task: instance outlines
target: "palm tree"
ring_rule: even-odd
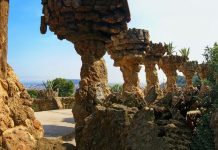
[[[110,87],[113,94],[114,93],[120,93],[122,90],[122,85],[116,84],[114,85],[113,85]]]
[[[167,47],[167,55],[172,56],[175,51],[175,46],[174,48],[173,43],[166,44],[165,42],[165,46]]]
[[[187,59],[189,59],[190,49],[191,48],[183,48],[179,51],[181,55]]]
[[[5,79],[7,74],[7,57],[8,41],[8,20],[9,4],[9,0],[0,0],[0,78],[1,78]]]

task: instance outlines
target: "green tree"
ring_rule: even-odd
[[[216,43],[212,46],[214,47],[209,47],[208,45],[205,49],[205,51],[203,55],[205,57],[207,65],[208,64],[209,64],[209,68],[210,72],[208,75],[209,75],[208,78],[208,80],[212,83],[217,83],[215,82],[218,75],[218,44]]]
[[[188,60],[189,58],[190,52],[190,48],[183,48],[179,51],[180,53],[180,54]]]
[[[65,79],[61,78],[57,78],[52,81],[53,83],[53,89],[54,91],[58,91],[59,92],[59,96],[64,97],[70,96],[73,95],[75,86],[73,82],[70,80]]]

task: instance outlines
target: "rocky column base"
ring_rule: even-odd
[[[124,82],[123,87],[122,95],[124,99],[128,99],[128,97],[130,97],[137,98],[142,100],[144,99],[144,95],[142,90],[139,85],[139,79],[138,74],[141,68],[140,64],[137,64],[137,60],[136,62],[129,60],[124,59],[123,61],[124,62],[119,64],[121,65],[120,69],[123,75]]]
[[[168,93],[173,92],[177,89],[176,80],[177,73],[175,71],[174,75],[167,75],[166,73],[167,77],[167,89],[166,90]]]
[[[110,150],[114,149],[118,150],[123,150],[127,149],[136,150],[143,149],[141,150],[152,149],[158,150],[173,149],[189,149],[189,145],[191,140],[191,132],[188,128],[184,122],[175,119],[165,120],[156,120],[155,115],[154,109],[146,107],[139,110],[135,107],[131,108],[123,105],[113,104],[106,107],[98,105],[95,112],[91,115],[85,119],[85,125],[80,137],[77,143],[77,148],[80,150],[85,150],[89,149],[98,150],[102,149],[106,150]]]
[[[85,41],[78,42],[75,44],[75,48],[77,52],[81,57],[82,63],[81,74],[80,72],[81,79],[80,84],[80,88],[76,91],[75,100],[74,112],[73,112],[75,119],[78,124],[81,124],[87,116],[91,114],[95,109],[95,106],[102,103],[110,93],[110,91],[108,85],[107,70],[105,62],[102,57],[103,57],[106,51],[104,42],[100,41],[90,40],[83,40]]]
[[[146,87],[144,94],[145,92],[145,97],[148,93],[148,92],[152,90],[152,88],[155,88],[155,91],[159,97],[162,97],[163,95],[162,90],[161,92],[159,81],[156,66],[155,68],[156,63],[153,61],[148,62],[150,61],[148,60],[144,63],[145,67],[146,77],[147,85],[147,89]]]
[[[15,74],[10,66],[7,67],[7,79],[0,79],[0,147],[7,149],[32,149],[36,147],[37,140],[43,137],[44,131],[39,121],[34,117],[34,112],[31,108],[32,100],[23,86],[18,80]]]

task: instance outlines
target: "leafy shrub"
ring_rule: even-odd
[[[33,90],[27,90],[27,91],[31,98],[38,98],[39,95],[37,90],[31,89]]]
[[[210,125],[210,122],[212,114],[213,111],[210,110],[200,118],[200,120],[196,129],[196,132],[191,144],[190,147],[191,150],[210,150],[215,149],[214,140],[213,132],[212,131],[209,125]]]
[[[214,84],[216,79],[215,79],[218,74],[218,43],[216,43],[212,46],[214,47],[209,47],[208,45],[205,49],[205,50],[204,54],[203,54],[206,60],[206,63],[209,64],[209,68],[210,72],[208,75],[208,80],[212,83]]]
[[[215,149],[214,141],[214,137],[213,132],[210,127],[210,123],[212,115],[214,111],[218,106],[218,86],[213,86],[210,94],[210,98],[213,99],[209,102],[206,98],[208,97],[205,97],[206,102],[210,103],[212,105],[207,105],[210,106],[206,108],[206,112],[199,118],[199,121],[197,125],[195,134],[193,137],[192,142],[190,146],[190,149],[193,150],[210,150]]]
[[[35,112],[39,112],[40,110],[39,106],[35,104],[34,104],[31,106],[34,111]]]

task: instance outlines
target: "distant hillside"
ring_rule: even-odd
[[[44,89],[43,82],[44,81],[23,81],[22,83],[25,87],[27,89],[35,89],[39,90]],[[70,80],[74,82],[76,88],[78,88],[80,80],[78,79],[68,79],[66,80]]]

